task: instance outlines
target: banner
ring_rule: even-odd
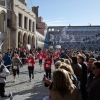
[[[30,44],[26,44],[27,51],[28,50],[30,50],[31,49],[31,45]]]

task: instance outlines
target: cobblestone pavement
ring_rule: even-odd
[[[47,96],[48,94],[49,96],[49,89],[46,87],[44,87],[43,76],[44,76],[44,72],[43,67],[41,71],[40,68],[38,64],[38,63],[35,64],[34,73],[34,80],[33,78],[31,82],[29,82],[28,70],[26,65],[24,66],[20,69],[20,73],[19,78],[17,75],[16,82],[13,82],[13,76],[11,75],[10,74],[7,78],[6,88],[6,92],[13,92],[13,100],[43,100],[43,97]],[[0,99],[1,100],[9,100],[9,98],[7,99]]]

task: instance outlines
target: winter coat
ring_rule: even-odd
[[[7,81],[5,80],[6,76],[7,76],[11,73],[9,71],[4,65],[0,65],[0,83],[5,83]]]
[[[72,63],[71,65],[74,71],[74,73],[76,76],[79,82],[80,81],[82,80],[82,66],[80,64],[76,63],[77,64]]]
[[[10,65],[11,65],[11,60],[10,56],[6,55],[3,57],[4,63],[5,66]]]
[[[98,75],[94,80],[90,87],[89,96],[88,95],[88,100],[100,100],[100,75]]]

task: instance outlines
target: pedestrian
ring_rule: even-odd
[[[34,76],[34,67],[35,61],[32,55],[33,54],[29,54],[29,56],[26,60],[27,65],[28,65],[29,76],[29,80],[31,83],[31,77],[33,80]]]
[[[39,59],[40,71],[42,66],[43,55],[42,51],[40,51],[37,55],[38,61]]]
[[[8,69],[1,63],[3,62],[0,62],[0,94],[1,98],[8,97],[10,97],[10,100],[12,100],[12,93],[11,92],[8,94],[5,93],[5,88],[6,78],[10,73]]]
[[[16,79],[16,74],[17,74],[19,78],[19,70],[21,63],[21,62],[17,54],[14,54],[14,57],[12,59],[12,68],[14,81],[15,83]]]
[[[44,63],[44,67],[46,74],[46,78],[51,79],[51,73],[52,61],[52,57],[49,53],[48,56],[45,60]]]
[[[88,100],[100,100],[100,61],[94,61],[94,62],[92,67],[93,73],[95,76],[95,77],[90,87],[89,95],[88,96]]]
[[[3,58],[4,64],[8,70],[10,70],[11,64],[11,58],[8,53],[5,53],[5,56]]]

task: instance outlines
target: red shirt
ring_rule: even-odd
[[[20,50],[21,52],[24,51],[24,47],[21,47]]]
[[[35,62],[34,58],[28,58],[27,60],[26,58],[26,62],[28,66],[29,67],[34,67]]]
[[[51,58],[47,58],[46,60],[45,58],[44,65],[44,69],[51,69],[52,59]]]
[[[48,56],[48,54],[44,52],[43,54],[43,58],[46,59]]]
[[[43,59],[43,54],[42,53],[38,53],[37,56],[38,59],[41,60]]]
[[[59,57],[59,53],[58,55],[57,53],[53,55],[53,59],[57,59]]]

